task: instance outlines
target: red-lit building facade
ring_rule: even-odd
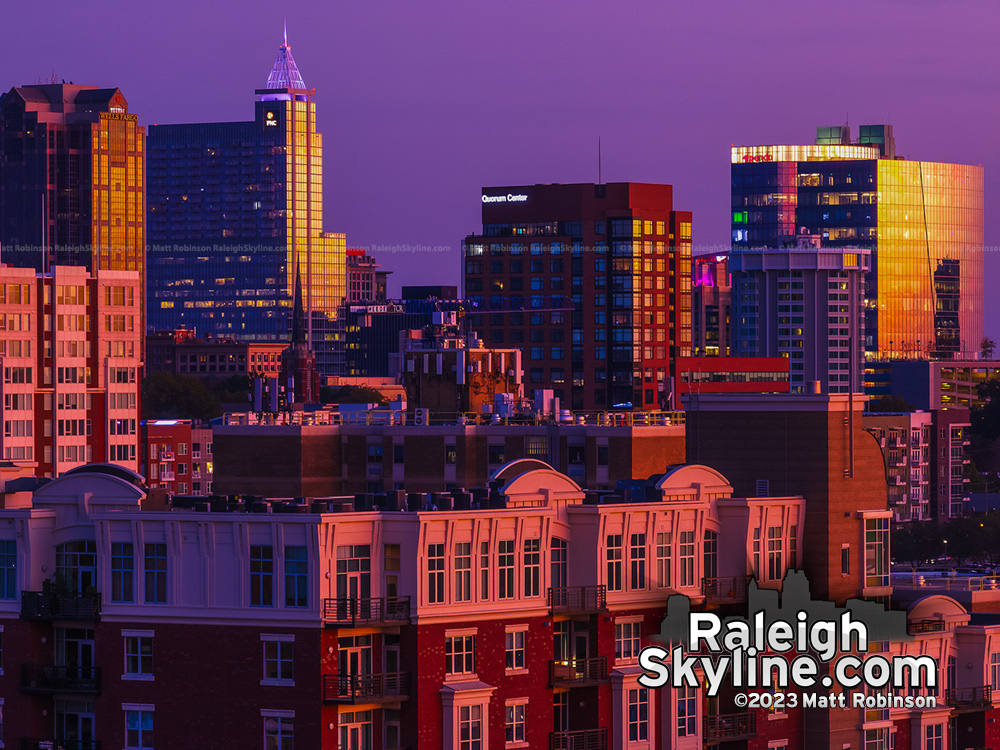
[[[676,373],[676,359],[691,354],[691,213],[674,209],[672,186],[640,183],[566,184],[484,188],[482,194],[482,232],[464,239],[463,290],[466,298],[483,298],[483,312],[466,319],[472,330],[480,331],[489,346],[523,348],[526,389],[552,389],[565,407],[577,410],[598,410],[619,406],[647,409],[664,408],[669,378]],[[569,297],[571,310],[561,300]]]
[[[1,459],[34,468],[37,476],[54,477],[73,467],[90,462],[110,461],[132,469],[137,469],[139,378],[141,359],[141,279],[135,271],[98,271],[92,275],[84,267],[56,266],[51,273],[38,274],[32,269],[0,265],[0,357],[3,431],[0,436]]]
[[[213,494],[213,470],[214,466],[212,428],[207,425],[201,425],[190,420],[147,420],[141,424],[140,472],[145,478],[147,487],[164,489],[171,494],[199,496],[207,496]]]

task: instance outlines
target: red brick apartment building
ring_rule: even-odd
[[[891,593],[884,468],[876,438],[864,432],[846,397],[784,397],[750,407],[735,397],[701,400],[695,441],[708,439],[726,421],[759,419],[751,456],[730,461],[735,480],[704,464],[668,467],[642,487],[605,502],[538,459],[515,459],[493,473],[490,491],[474,500],[465,492],[373,510],[365,496],[290,503],[228,497],[162,511],[140,509],[146,492],[139,476],[115,466],[81,466],[36,491],[30,508],[0,510],[0,624],[4,643],[0,693],[4,742],[19,748],[154,748],[188,747],[338,750],[576,748],[588,750],[721,747],[752,750],[830,747],[864,750],[981,747],[999,741],[991,687],[1000,681],[1000,623],[972,614],[947,595],[911,595],[909,621],[915,640],[889,647],[937,655],[946,666],[938,709],[872,711],[738,710],[729,696],[714,700],[691,688],[648,690],[639,685],[638,651],[660,627],[669,594],[686,593],[695,608],[744,607],[748,575],[773,588],[789,569],[805,568],[821,597],[880,596]],[[778,461],[758,463],[781,448],[802,465],[781,473]]]

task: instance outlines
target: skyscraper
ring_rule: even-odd
[[[322,141],[316,127],[315,89],[307,89],[285,39],[264,88],[257,90],[254,121],[150,126],[149,145],[150,290],[148,298],[149,326],[156,329],[193,328],[201,335],[223,335],[253,341],[289,341],[296,276],[301,284],[307,344],[315,350],[320,371],[328,375],[342,367],[343,324],[338,311],[345,294],[345,236],[323,232],[322,169]]]
[[[565,408],[593,410],[617,406],[647,409],[668,408],[676,358],[691,354],[691,212],[674,210],[671,185],[632,183],[565,184],[486,188],[482,195],[483,232],[465,239],[463,281],[466,296],[483,296],[485,313],[470,316],[469,325],[494,346],[507,344],[524,349],[525,390],[552,389]],[[555,300],[568,292],[572,303],[567,311]]]
[[[145,225],[144,194],[144,132],[119,89],[56,83],[13,88],[0,97],[0,262],[47,272],[57,265],[84,266],[90,271],[111,270],[144,272]]]
[[[796,234],[821,235],[823,247],[860,247],[872,250],[872,266],[866,277],[865,351],[870,358],[975,358],[983,336],[983,170],[976,166],[907,160],[897,156],[891,125],[862,125],[858,140],[852,144],[848,127],[818,128],[816,144],[737,147],[732,148],[732,243],[736,249],[794,246]]]

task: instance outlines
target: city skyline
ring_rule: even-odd
[[[996,122],[998,73],[987,52],[999,22],[982,2],[969,2],[938,12],[893,2],[874,7],[850,2],[835,15],[802,17],[789,2],[772,2],[762,9],[727,4],[724,14],[684,8],[655,12],[653,4],[635,3],[612,17],[523,4],[487,7],[448,3],[429,6],[345,7],[332,11],[316,3],[298,3],[279,8],[252,3],[236,27],[225,8],[183,5],[141,20],[117,13],[121,39],[103,50],[85,42],[103,21],[69,5],[56,22],[28,9],[7,10],[5,20],[20,33],[5,41],[10,56],[5,87],[54,79],[121,88],[144,125],[246,119],[251,112],[249,97],[270,68],[286,14],[289,40],[308,86],[317,90],[319,130],[327,135],[326,224],[346,233],[349,246],[367,248],[392,271],[390,293],[397,296],[400,283],[458,282],[460,271],[460,240],[478,225],[480,188],[490,185],[597,181],[600,136],[603,180],[673,183],[678,203],[694,211],[694,254],[729,246],[729,149],[732,144],[811,143],[818,125],[891,121],[905,157],[984,166],[985,175],[987,283],[1000,279],[1000,266],[991,250],[1000,246],[1000,220],[989,211],[998,187],[998,155],[982,122]],[[862,33],[867,24],[872,38],[861,55],[837,56],[842,40]],[[1000,335],[1000,301],[986,300],[987,336]],[[212,39],[224,28],[232,50]],[[435,249],[447,246],[444,263]]]

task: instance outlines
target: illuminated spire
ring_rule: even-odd
[[[287,24],[285,24],[283,39],[283,43],[279,48],[279,53],[268,78],[266,89],[306,89],[305,85],[302,77],[291,54],[291,49],[287,42]]]

